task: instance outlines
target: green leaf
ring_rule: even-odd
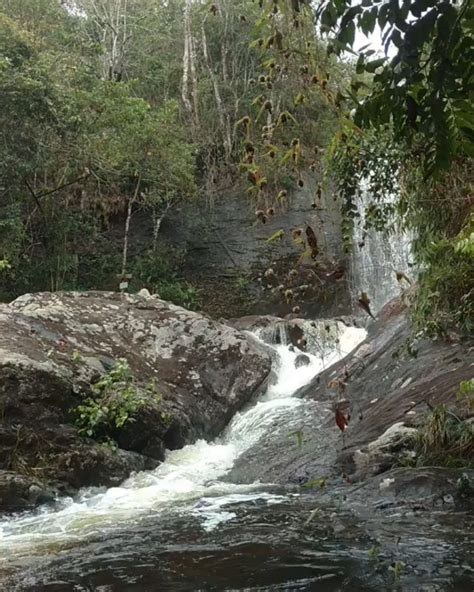
[[[356,16],[362,12],[362,7],[359,5],[352,7],[348,9],[341,20],[340,27],[342,29],[343,29],[351,23],[355,25],[355,16]]]
[[[337,14],[334,6],[332,2],[329,2],[326,7],[321,14],[321,25],[328,30],[332,29],[337,23]]]
[[[281,229],[277,231],[271,236],[267,239],[266,240],[267,243],[272,242],[276,242],[274,241],[280,240],[284,237],[285,233],[286,232],[282,229]]]
[[[359,18],[359,25],[364,34],[367,36],[373,32],[374,30],[377,18],[377,14],[378,10],[376,6],[370,11],[365,11],[363,15]]]
[[[346,46],[352,47],[354,43],[356,29],[355,24],[352,20],[342,30],[342,27],[339,33],[338,32],[337,40],[341,43]]]
[[[377,68],[384,65],[386,59],[384,56],[383,58],[379,58],[371,61],[366,64],[365,65],[365,70],[370,73],[374,73]]]
[[[412,14],[416,17],[419,18],[423,12],[425,12],[429,8],[439,3],[435,0],[416,0],[410,4],[409,9]]]
[[[388,15],[390,7],[388,3],[384,3],[380,8],[378,12],[377,18],[378,24],[382,31],[385,27],[388,21]]]
[[[432,9],[420,19],[407,29],[405,36],[405,45],[411,50],[420,48],[428,41],[434,30],[434,25],[438,16],[438,12],[436,9]],[[396,46],[401,47],[401,35],[398,43],[392,39]]]
[[[298,448],[302,448],[303,442],[303,434],[302,430],[298,430],[288,434],[288,437],[296,437],[296,441],[297,445]]]

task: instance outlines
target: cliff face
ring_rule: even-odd
[[[301,312],[318,317],[349,313],[350,307],[348,284],[345,276],[336,281],[331,274],[342,267],[345,261],[342,245],[339,208],[332,195],[323,195],[317,208],[313,207],[317,186],[315,178],[306,178],[303,189],[289,193],[288,204],[275,208],[275,215],[268,215],[265,224],[257,221],[255,214],[255,203],[246,197],[245,187],[223,187],[198,208],[196,202],[184,204],[164,220],[160,236],[186,251],[184,275],[200,289],[203,309],[214,316],[237,317],[246,314],[274,314],[283,316],[291,312],[294,306],[300,306]],[[319,253],[316,263],[299,264],[302,250],[293,240],[292,229],[301,228],[304,239],[307,225],[311,226],[317,238]],[[288,304],[277,288],[280,284],[296,292]],[[281,229],[286,231],[280,240],[267,240]],[[264,274],[270,267],[276,274],[269,281]],[[306,286],[303,294],[294,289],[301,285]],[[289,276],[291,269],[296,269],[297,273]]]
[[[343,252],[339,205],[330,194],[323,194],[315,209],[316,178],[307,177],[303,189],[289,191],[287,203],[275,207],[275,215],[268,215],[265,224],[257,221],[255,201],[248,198],[245,187],[239,179],[233,184],[217,185],[213,191],[171,208],[163,219],[159,233],[156,259],[150,263],[150,255],[153,245],[153,217],[150,210],[138,209],[133,212],[129,235],[128,270],[132,276],[132,292],[145,287],[154,292],[156,281],[163,280],[186,280],[197,289],[202,310],[215,318],[235,318],[249,314],[287,316],[296,305],[300,309],[297,315],[313,318],[337,316],[351,312],[349,284],[349,259]],[[119,290],[125,220],[123,212],[112,215],[107,224],[79,255],[77,275],[66,284],[64,289],[99,290]],[[315,233],[319,252],[315,262],[308,257],[301,263],[302,246],[294,242],[292,230],[299,229],[304,240],[308,224]],[[293,292],[288,302],[283,293],[287,288]],[[281,230],[285,231],[279,239],[268,240]],[[269,278],[264,275],[270,268],[275,273]]]

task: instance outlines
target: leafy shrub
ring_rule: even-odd
[[[470,335],[474,330],[474,262],[471,256],[456,251],[450,241],[441,241],[431,246],[430,253],[426,255],[427,267],[421,271],[412,316],[416,328],[423,331],[430,337],[443,334],[453,328]]]
[[[425,465],[458,466],[465,466],[472,463],[474,452],[474,432],[472,424],[467,421],[462,421],[449,411],[444,404],[434,407],[419,430],[415,440],[415,448],[418,458],[418,464]]]
[[[169,281],[159,282],[157,285],[157,291],[162,299],[172,302],[175,304],[179,305],[191,310],[196,310],[199,305],[198,292],[193,286],[186,282],[176,280],[174,281]]]
[[[160,404],[161,396],[157,390],[156,385],[153,381],[142,389],[137,386],[132,372],[126,360],[122,359],[92,387],[93,396],[86,399],[84,403],[76,408],[76,423],[81,434],[92,438],[108,440],[111,433],[122,428],[126,425],[135,421],[139,411],[151,403]]]
[[[176,272],[176,268],[182,264],[184,256],[183,252],[167,247],[161,246],[159,250],[149,252],[135,260],[133,268],[133,279],[131,288],[138,290],[145,286],[152,291],[158,293],[162,299],[169,301],[177,305],[182,306],[191,310],[196,310],[199,306],[198,292],[192,285],[185,281],[181,280]]]

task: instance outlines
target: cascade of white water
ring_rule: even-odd
[[[107,489],[85,489],[75,498],[60,499],[55,507],[44,507],[35,512],[9,517],[0,522],[0,564],[22,555],[37,555],[63,544],[73,544],[100,533],[104,537],[109,532],[151,515],[176,512],[200,517],[206,530],[234,516],[224,508],[237,500],[260,499],[269,502],[276,497],[266,492],[261,484],[245,485],[227,483],[221,479],[233,465],[238,456],[255,444],[265,433],[271,433],[275,422],[286,420],[289,413],[297,407],[306,404],[304,400],[293,397],[293,393],[323,369],[343,357],[365,338],[365,330],[345,326],[339,322],[337,339],[331,350],[324,348],[324,353],[319,356],[308,354],[310,364],[296,368],[295,361],[300,351],[293,351],[281,344],[274,346],[277,379],[260,399],[236,415],[222,436],[213,442],[199,441],[182,449],[168,452],[165,460],[157,469],[134,474],[120,486]]]
[[[401,272],[410,277],[412,270],[410,266],[410,251],[411,237],[406,232],[396,231],[387,234],[371,229],[365,233],[365,208],[371,199],[365,182],[355,201],[361,217],[356,219],[354,229],[354,244],[351,263],[351,289],[354,297],[365,291],[370,298],[372,311],[375,315],[389,300],[400,294],[401,286],[396,277],[396,272]]]

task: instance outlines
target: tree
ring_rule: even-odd
[[[11,0],[7,7],[14,20],[1,14],[0,77],[4,91],[1,98],[2,138],[1,193],[2,259],[8,261],[10,267],[2,272],[2,280],[16,291],[47,288],[54,289],[77,284],[81,260],[90,252],[112,214],[125,211],[125,237],[121,267],[114,272],[126,272],[130,223],[134,211],[139,207],[149,211],[155,222],[154,243],[162,216],[177,200],[194,193],[194,148],[180,122],[176,100],[167,100],[154,105],[136,95],[133,82],[104,76],[100,58],[104,49],[90,43],[89,31],[81,40],[81,31],[97,24],[82,11],[75,15],[56,4],[56,9],[37,16],[37,2],[18,3]],[[21,23],[30,30],[23,29],[16,23]]]
[[[331,40],[328,50],[337,54],[346,51],[353,52],[356,28],[367,35],[372,34],[378,24],[386,52],[390,47],[395,54],[392,58],[375,56],[373,48],[359,51],[356,67],[359,74],[366,73],[373,75],[370,86],[356,79],[347,94],[357,106],[353,121],[360,127],[381,126],[390,123],[393,127],[395,141],[405,142],[422,153],[422,165],[426,178],[447,167],[460,154],[474,156],[474,115],[468,100],[474,51],[472,36],[473,11],[468,0],[456,1],[423,0],[359,2],[355,4],[347,0],[340,1],[328,0],[321,3],[316,13],[322,28]]]
[[[474,14],[468,1],[405,0],[373,1],[326,0],[313,9],[310,2],[295,0],[288,2],[261,2],[262,16],[269,23],[275,6],[293,20],[293,28],[299,28],[303,19],[315,20],[326,39],[327,55],[351,55],[356,57],[351,84],[334,101],[340,112],[340,128],[334,139],[326,161],[335,181],[341,201],[347,240],[351,241],[351,219],[360,215],[354,203],[354,196],[360,189],[360,181],[369,179],[372,195],[364,216],[366,223],[380,229],[386,228],[391,213],[397,212],[401,223],[415,232],[414,255],[422,270],[414,313],[416,324],[430,333],[443,331],[452,326],[471,333],[474,326],[474,275],[471,248],[461,248],[472,235],[472,164],[474,129],[474,118],[470,99],[473,56],[472,30]],[[376,55],[369,46],[355,52],[356,29],[370,35],[377,25],[380,29],[386,52],[390,47],[394,57]],[[299,45],[289,37],[284,49],[293,52]],[[398,202],[385,198],[398,190]]]

